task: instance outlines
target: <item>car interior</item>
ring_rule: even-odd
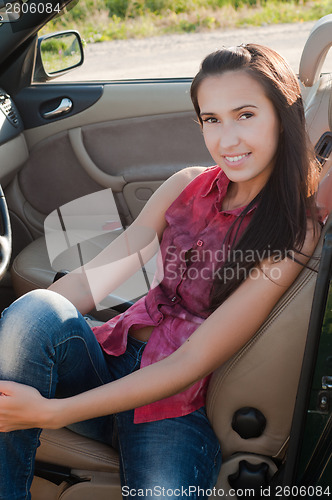
[[[59,273],[74,269],[94,256],[137,216],[146,201],[164,180],[175,172],[190,165],[208,166],[213,164],[205,148],[189,97],[190,78],[156,83],[150,81],[93,83],[79,84],[33,84],[17,92],[8,113],[16,123],[14,137],[0,145],[8,167],[2,181],[10,215],[13,239],[13,255],[9,273],[3,277],[2,290],[12,287],[16,298],[31,290],[48,287]],[[325,231],[331,224],[332,194],[332,73],[321,74],[321,68],[332,42],[332,15],[328,15],[316,23],[305,45],[300,63],[299,76],[304,98],[308,132],[321,168],[317,199],[326,220],[319,243],[308,265],[280,300],[256,334],[240,351],[214,373],[210,382],[207,400],[207,414],[221,443],[223,462],[216,487],[224,490],[266,487],[279,471],[287,457],[287,450],[320,256]],[[35,476],[31,491],[33,500],[118,500],[122,499],[117,451],[109,446],[78,435],[66,428],[57,430],[43,430],[37,454]],[[146,292],[144,286],[127,297],[121,289],[102,306],[91,312],[96,321],[104,321],[117,314]],[[70,219],[75,236],[72,242],[65,241],[50,261],[48,238],[65,232]],[[74,107],[65,117],[48,118],[47,113],[65,97],[73,101]],[[112,199],[115,215],[92,201],[93,194],[103,192]],[[108,230],[97,229],[92,238],[87,226],[81,227],[82,220],[87,221],[91,215],[107,224]],[[81,200],[78,217],[75,202]]]

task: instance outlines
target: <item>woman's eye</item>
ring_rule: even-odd
[[[203,121],[205,123],[216,123],[219,121],[214,117],[207,117],[209,118],[204,118]]]
[[[253,115],[253,113],[247,112],[248,113],[244,113],[240,115],[239,119],[241,120],[245,120],[252,117]]]

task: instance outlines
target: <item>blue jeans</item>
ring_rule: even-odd
[[[0,379],[17,381],[35,387],[47,398],[71,396],[112,381],[138,369],[145,344],[129,337],[126,352],[120,357],[105,356],[86,321],[70,302],[58,294],[44,290],[36,290],[20,298],[4,311],[0,323]],[[185,496],[184,490],[191,491],[191,498],[204,498],[202,491],[214,487],[221,463],[220,447],[203,408],[187,416],[140,424],[133,424],[133,410],[74,424],[69,428],[81,434],[111,445],[116,442],[120,453],[121,477],[124,497],[144,497],[143,492],[147,489],[146,498],[165,497],[169,500]],[[30,498],[29,489],[33,478],[34,460],[41,430],[36,428],[0,434],[0,500],[25,500]]]

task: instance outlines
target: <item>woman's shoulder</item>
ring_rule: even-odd
[[[220,176],[221,170],[219,166],[212,166],[208,167],[198,166],[192,166],[181,170],[174,175],[174,181],[178,183],[178,187],[180,192],[184,190],[191,182],[195,180],[199,181],[202,185],[206,183],[210,184],[212,182],[218,177]]]
[[[185,189],[195,178],[204,173],[210,168],[208,167],[196,166],[192,166],[183,169],[179,171],[176,175],[177,176],[179,181],[181,181],[181,190]]]
[[[201,201],[213,187],[216,181],[220,176],[221,171],[220,167],[199,167],[195,166],[184,169],[180,172],[174,175],[172,181],[174,188],[172,201],[169,205],[165,215],[168,223],[176,217],[182,220],[182,224],[187,217],[192,217],[192,212],[194,205],[196,210],[202,210]],[[191,206],[192,208],[188,210],[183,209]]]
[[[205,185],[210,186],[214,181],[222,172],[219,166],[206,167],[202,166],[192,166],[180,170],[167,179],[158,189],[156,193],[158,193],[159,201],[163,196],[169,202],[171,203],[177,199],[180,195],[185,195],[190,184],[194,181],[196,181],[193,185],[193,189],[197,187],[197,182],[203,190]]]
[[[165,181],[161,185],[150,198],[141,212],[135,222],[144,225],[151,225],[151,220],[154,226],[158,226],[159,229],[164,227],[165,215],[170,209],[174,209],[175,205],[182,206],[184,201],[192,198],[197,189],[210,185],[220,172],[220,167],[212,167],[192,166],[183,169],[174,174]],[[197,178],[198,184],[193,184]]]

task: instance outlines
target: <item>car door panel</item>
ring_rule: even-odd
[[[99,86],[86,84],[74,85],[67,84],[53,85],[55,96],[71,96],[74,111],[76,104],[75,96],[80,92],[95,96],[89,107],[78,113],[70,113],[60,119],[45,121],[45,125],[33,126],[24,131],[29,150],[29,156],[9,190],[8,196],[11,210],[21,217],[35,239],[43,233],[43,223],[46,216],[59,207],[73,200],[105,188],[112,188],[123,225],[128,225],[138,214],[147,200],[162,182],[176,171],[191,165],[210,165],[212,160],[206,150],[199,126],[196,122],[188,92],[190,83],[186,79],[173,83],[161,81],[143,82],[104,83],[102,93]],[[23,91],[22,96],[18,96],[17,105],[25,123],[35,124],[43,118],[28,118],[27,114],[38,115],[53,98],[52,93],[44,90],[47,85],[34,85]],[[24,103],[27,98],[27,91],[31,98],[27,107]]]
[[[4,187],[8,184],[15,174],[20,168],[22,164],[26,162],[28,158],[28,151],[25,139],[22,133],[17,136],[9,141],[5,143],[0,145],[0,154],[1,166],[0,181],[2,186]]]
[[[61,119],[45,121],[43,125],[31,128],[26,128],[25,133],[29,149],[43,139],[56,134],[62,131],[77,127],[114,120],[162,114],[174,113],[193,110],[189,95],[190,80],[180,79],[172,82],[160,80],[152,81],[112,82],[102,82],[103,90],[102,96],[92,105],[79,113],[64,115]],[[18,101],[18,108],[23,118],[28,113],[40,114],[39,108],[45,103],[39,89],[50,84],[40,84],[29,87],[29,97],[34,103],[33,107],[26,108],[25,99],[20,100],[20,93],[15,96],[15,102]],[[70,93],[74,87],[83,90],[93,84],[85,83],[72,85],[63,83],[51,86],[56,88],[56,95],[66,96],[70,95],[73,101],[73,110],[76,106],[75,95]],[[47,94],[47,101],[51,100],[53,94]],[[35,92],[38,97],[32,97]]]
[[[144,206],[147,201],[152,195],[156,191],[163,181],[141,181],[139,182],[130,182],[125,185],[123,191],[123,195],[126,205],[128,208],[131,218],[134,219],[136,218]]]

